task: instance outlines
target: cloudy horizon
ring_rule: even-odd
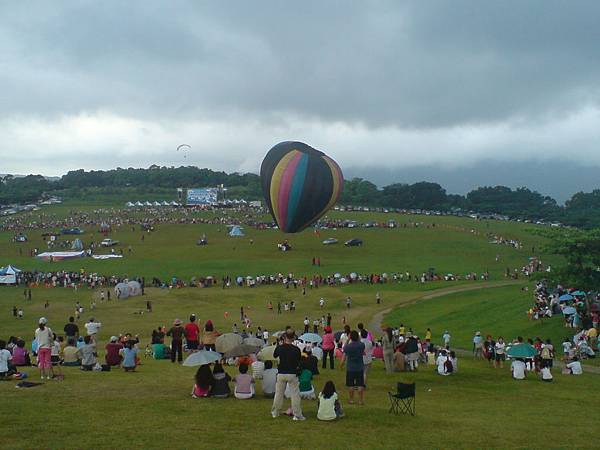
[[[521,170],[504,170],[505,185],[528,185],[527,166],[532,170],[532,188],[541,185],[539,169],[561,166],[574,172],[544,189],[559,197],[573,191],[597,187],[590,178],[574,184],[578,167],[600,168],[600,126],[600,66],[595,50],[600,31],[596,25],[600,4],[580,1],[576,6],[556,1],[508,2],[504,3],[458,2],[280,2],[211,4],[182,1],[131,3],[114,2],[59,2],[12,3],[0,5],[4,22],[0,32],[0,78],[5,95],[0,105],[0,132],[6,142],[0,173],[40,173],[53,177],[74,169],[196,165],[217,170],[258,172],[262,156],[277,142],[291,139],[304,141],[336,158],[345,172],[381,183],[385,174],[414,172],[430,178],[442,172],[454,174],[449,184],[478,167],[495,179],[496,167],[512,166]],[[192,146],[188,152],[175,151],[182,142]]]

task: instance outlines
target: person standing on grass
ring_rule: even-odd
[[[64,332],[67,339],[71,338],[76,339],[79,335],[79,329],[78,325],[74,323],[75,319],[72,315],[70,318],[69,316],[69,321],[64,327]]]
[[[395,348],[393,333],[391,327],[387,327],[384,334],[382,338],[383,356],[385,367],[387,373],[394,373],[394,346]]]
[[[182,345],[184,334],[184,328],[180,325],[182,325],[182,321],[180,319],[176,319],[173,323],[173,325],[169,331],[167,332],[167,336],[170,336],[172,338],[171,349],[171,360],[174,364],[177,354],[177,359],[180,364],[183,360],[182,349]]]
[[[480,332],[478,330],[473,338],[473,354],[474,358],[478,358],[479,359],[483,358],[483,339]]]
[[[506,346],[502,336],[499,336],[494,348],[495,354],[495,356],[494,367],[499,368],[497,367],[503,368],[503,363],[506,358],[505,350]]]
[[[197,351],[199,347],[199,339],[200,329],[196,322],[196,318],[195,314],[191,314],[189,318],[190,322],[185,325],[185,334],[188,350],[193,351]]]
[[[358,389],[359,401],[360,405],[364,404],[364,366],[363,357],[365,350],[365,345],[360,340],[359,333],[355,330],[350,331],[350,341],[343,349],[343,353],[344,355],[340,367],[343,368],[346,364],[346,385],[349,390],[349,403],[354,404],[354,391]]]
[[[51,378],[51,372],[52,368],[51,363],[51,349],[53,345],[53,331],[47,326],[47,320],[44,316],[39,319],[39,325],[35,332],[35,337],[38,345],[37,350],[38,367],[40,371],[40,376],[42,380]]]
[[[449,334],[448,330],[445,330],[443,335],[442,338],[444,343],[444,347],[447,348],[449,348],[451,337],[450,332]]]
[[[284,338],[284,343],[277,346],[274,352],[274,357],[279,359],[278,371],[274,399],[271,412],[273,418],[278,417],[283,403],[284,394],[288,386],[291,399],[291,403],[293,415],[293,420],[302,422],[305,418],[302,413],[300,396],[299,391],[299,383],[298,376],[301,358],[301,354],[300,349],[293,344],[295,337],[295,332],[291,329],[287,329]]]
[[[321,348],[323,350],[322,367],[324,369],[326,368],[327,358],[329,355],[330,369],[333,370],[334,368],[334,361],[335,341],[335,337],[332,332],[332,328],[329,326],[325,326],[324,333],[322,337],[322,341]]]

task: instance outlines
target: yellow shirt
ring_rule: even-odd
[[[426,341],[427,339],[431,340],[431,331],[427,331],[425,337]]]
[[[593,337],[597,337],[598,336],[598,332],[596,328],[589,328],[591,329],[587,330],[586,335],[591,338]]]

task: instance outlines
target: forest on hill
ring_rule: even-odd
[[[465,195],[449,194],[439,184],[431,182],[421,182],[410,184],[398,182],[380,188],[370,181],[360,178],[346,179],[340,203],[346,205],[446,211],[471,211],[488,214],[498,214],[516,218],[557,222],[583,228],[592,228],[600,226],[600,189],[588,193],[580,192],[575,194],[563,205],[559,205],[555,199],[524,187],[514,189],[504,186],[483,186],[469,192]],[[69,172],[54,182],[40,175],[31,175],[23,177],[3,176],[0,183],[0,205],[35,202],[47,196],[60,196],[66,199],[95,200],[109,197],[128,200],[174,198],[176,188],[202,187],[222,185],[227,186],[229,198],[261,199],[262,195],[259,175],[249,173],[229,173],[191,166],[185,167],[166,167],[152,166],[146,169],[136,168],[91,171],[77,170]]]

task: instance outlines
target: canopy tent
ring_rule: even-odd
[[[8,266],[0,268],[0,284],[16,284],[16,276],[21,270],[12,266],[13,265],[8,265]]]
[[[128,284],[129,290],[129,296],[138,296],[142,294],[141,284],[137,281],[130,281],[126,284]]]
[[[46,252],[38,254],[35,258],[45,261],[59,261],[71,259],[76,258],[80,258],[85,256],[85,251],[71,251],[69,252]]]
[[[241,227],[237,226],[233,226],[231,229],[230,233],[229,231],[229,236],[234,237],[241,237],[245,236],[245,235]]]
[[[71,250],[80,251],[84,249],[84,246],[82,242],[79,238],[78,238],[73,241],[71,246]]]

